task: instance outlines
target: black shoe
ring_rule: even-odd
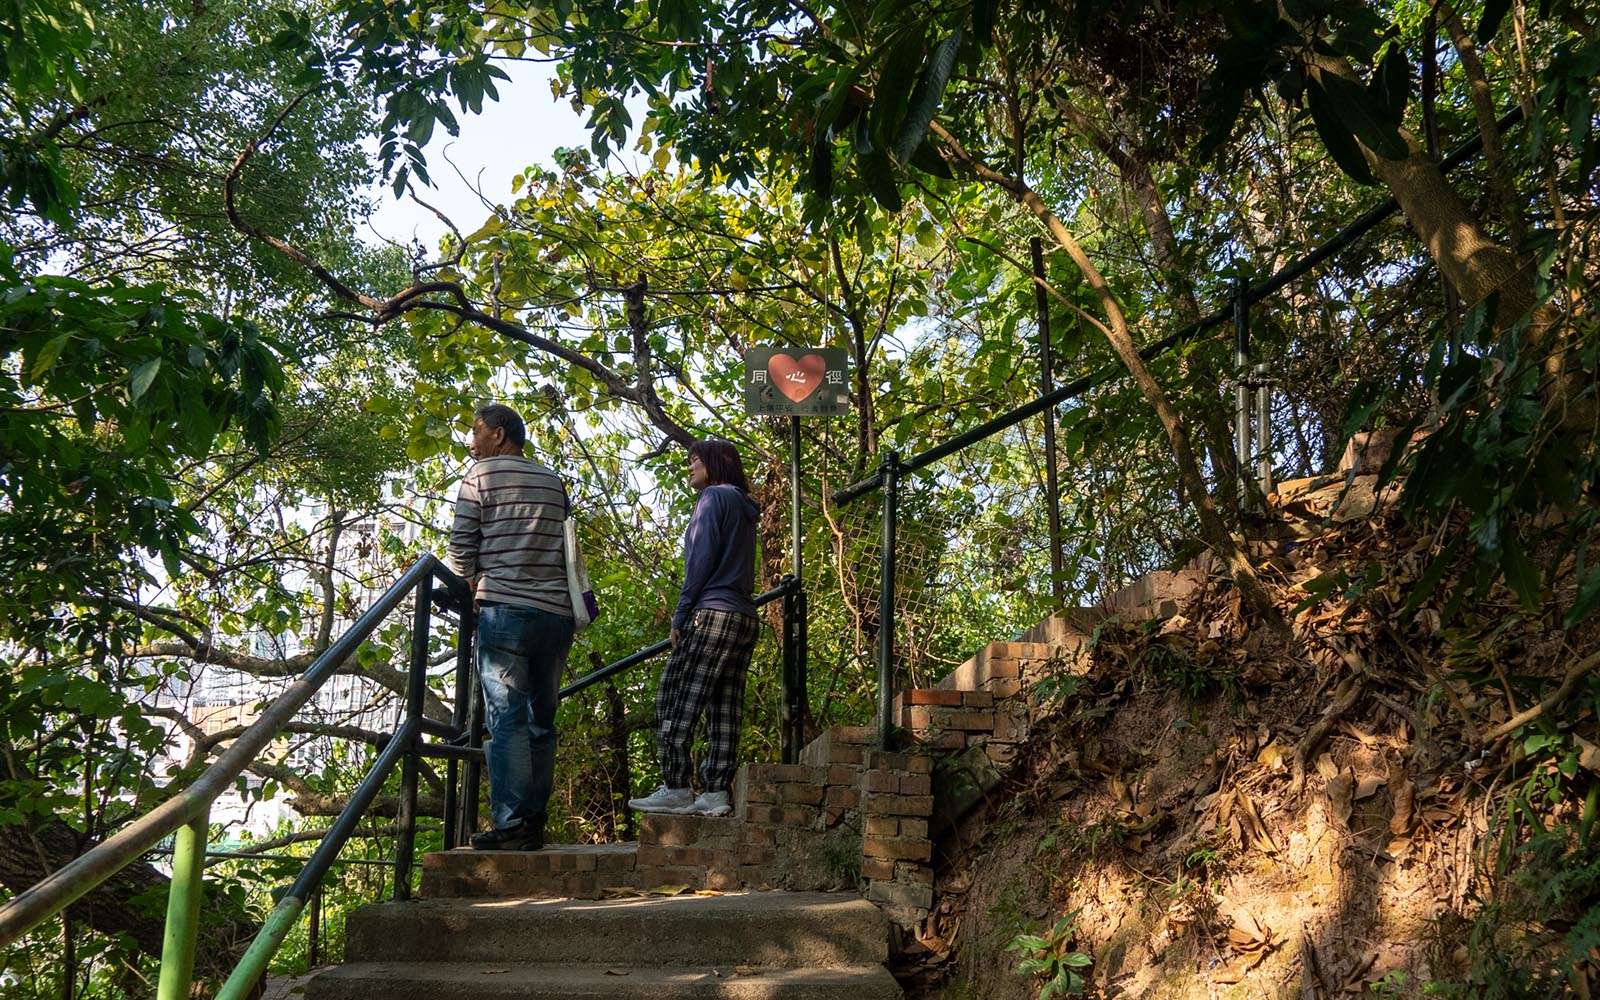
[[[536,825],[524,822],[512,827],[494,829],[473,835],[470,839],[470,845],[474,850],[487,851],[537,851],[544,847],[544,838],[542,824]]]

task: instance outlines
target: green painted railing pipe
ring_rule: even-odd
[[[166,836],[208,814],[212,800],[229,787],[274,739],[299,710],[424,578],[447,573],[435,557],[424,555],[259,716],[191,785],[73,861],[0,906],[0,949],[7,948],[25,933],[56,914],[156,846]]]
[[[199,914],[203,885],[203,872],[209,828],[207,811],[176,832],[157,996],[157,1000],[187,1000],[191,988],[199,925]]]
[[[291,893],[283,897],[274,908],[242,958],[216,996],[216,1000],[246,1000],[253,995],[256,985],[304,909],[305,901]]]
[[[420,726],[417,717],[407,718],[388,742],[337,818],[325,833],[296,880],[273,910],[217,996],[217,1000],[242,1000],[250,996],[297,919],[363,816],[381,790],[387,778],[399,761],[406,756],[419,738]]]

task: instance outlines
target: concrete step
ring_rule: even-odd
[[[993,642],[984,647],[935,685],[938,690],[976,691],[990,693],[996,700],[1015,697],[1054,664],[1076,658],[1082,649],[1079,643],[1059,644],[1027,642]]]
[[[421,895],[427,898],[500,898],[515,897],[599,899],[607,890],[638,887],[637,846],[634,842],[597,845],[553,845],[536,852],[474,851],[466,848],[428,853],[423,860]]]
[[[1167,618],[1178,613],[1182,605],[1206,580],[1206,574],[1194,569],[1158,570],[1146,574],[1111,595],[1106,602],[1109,609],[1115,613],[1134,619]]]
[[[754,892],[709,896],[643,897],[602,900],[423,900],[372,904],[352,913],[347,928],[347,962],[506,963],[619,963],[631,966],[724,966],[837,968],[882,963],[888,956],[889,924],[882,912],[855,893]]]
[[[893,977],[881,966],[827,969],[750,969],[742,965],[691,969],[630,966],[621,961],[615,964],[590,966],[513,964],[504,962],[461,964],[400,963],[351,963],[320,973],[306,986],[306,1000],[531,1000],[739,1000],[899,1000],[903,994]]]
[[[1016,635],[1012,641],[1027,643],[1042,643],[1061,646],[1074,646],[1081,647],[1087,643],[1097,625],[1107,617],[1107,611],[1099,608],[1064,608],[1032,627]]]

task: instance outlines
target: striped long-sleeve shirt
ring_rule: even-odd
[[[477,579],[476,595],[480,600],[532,606],[561,616],[572,615],[566,575],[562,530],[567,513],[566,487],[554,472],[521,455],[499,455],[476,462],[459,487],[449,545],[450,563],[463,577]]]

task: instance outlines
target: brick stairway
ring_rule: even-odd
[[[318,974],[305,986],[307,1000],[569,1000],[898,1000],[902,991],[883,966],[889,952],[889,928],[885,916],[869,902],[848,894],[775,892],[601,900],[449,898],[369,905],[354,913],[347,928],[346,963]]]
[[[1198,569],[1145,576],[1099,609],[1066,609],[1009,641],[990,643],[934,687],[905,690],[893,705],[908,746],[897,753],[874,749],[867,727],[830,727],[803,749],[798,764],[750,763],[739,770],[730,817],[642,816],[638,843],[553,846],[538,852],[434,852],[424,858],[420,901],[369,905],[351,916],[345,964],[319,974],[305,988],[309,1000],[443,1000],[447,997],[604,997],[888,1000],[901,992],[884,968],[895,926],[912,930],[934,903],[933,837],[978,803],[1018,754],[1038,711],[1028,696],[1031,684],[1050,671],[1087,669],[1086,650],[1095,626],[1108,615],[1162,616],[1202,578]]]
[[[422,895],[427,898],[602,898],[670,887],[727,891],[773,889],[796,891],[855,890],[860,876],[868,879],[867,897],[884,905],[897,920],[908,924],[926,912],[932,901],[932,755],[919,751],[892,753],[870,747],[871,731],[863,727],[833,727],[804,748],[799,764],[750,763],[740,769],[733,792],[734,813],[717,818],[655,814],[641,816],[638,843],[551,847],[539,852],[476,852],[464,849],[428,854],[423,862]]]

